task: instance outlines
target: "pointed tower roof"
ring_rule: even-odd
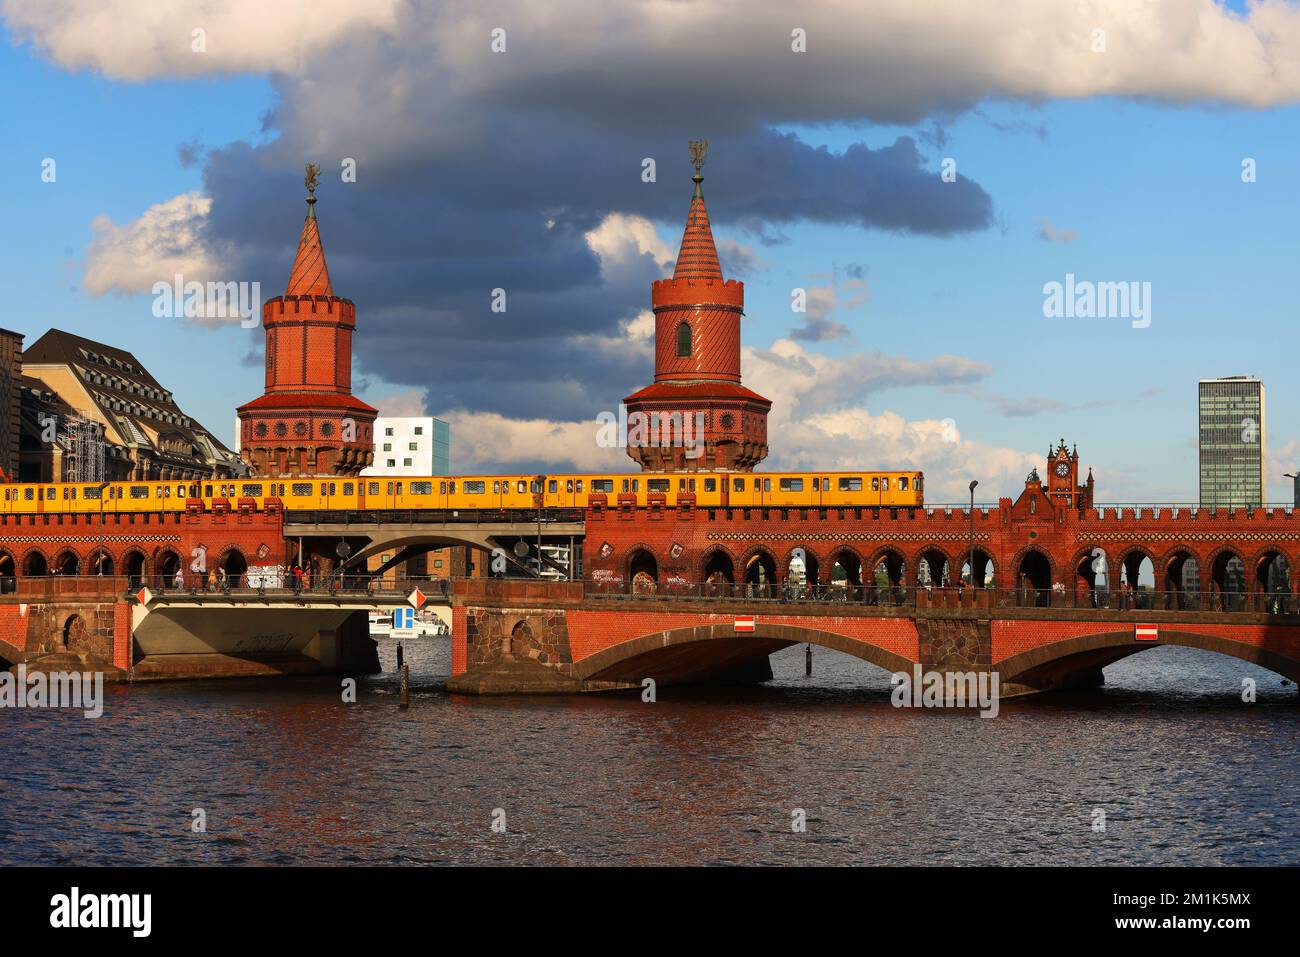
[[[691,150],[696,169],[693,179],[695,188],[674,273],[673,279],[696,279],[721,281],[723,279],[701,186],[703,179],[701,172],[707,141],[692,141]]]
[[[317,167],[308,167],[307,181],[309,193],[307,199],[308,209],[286,292],[287,296],[333,296],[333,289],[326,262],[315,213],[315,195]]]

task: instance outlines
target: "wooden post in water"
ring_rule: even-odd
[[[806,676],[812,676],[812,656],[811,645],[810,643],[806,645]]]
[[[399,640],[396,650],[396,657],[397,669],[399,672],[403,669],[404,663],[404,644]]]
[[[399,707],[405,709],[409,707],[409,666],[403,664],[400,669],[400,696]]]

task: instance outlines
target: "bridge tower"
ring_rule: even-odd
[[[315,210],[318,167],[307,166],[307,212],[285,295],[272,298],[262,306],[265,337],[265,394],[239,408],[241,457],[258,476],[356,475],[373,460],[372,428],[378,410],[351,395],[351,343],[356,320],[353,301],[335,296],[322,245]]]
[[[741,385],[740,354],[740,324],[744,306],[744,283],[723,278],[701,185],[706,140],[691,142],[695,186],[673,277],[652,283],[652,303],[655,316],[655,383],[624,399],[628,414],[627,452],[644,470],[750,470],[767,455],[767,417],[772,402]]]

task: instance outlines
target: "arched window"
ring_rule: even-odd
[[[690,357],[692,349],[692,332],[689,323],[683,322],[677,327],[677,357]]]

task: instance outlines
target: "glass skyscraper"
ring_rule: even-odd
[[[1258,506],[1262,504],[1266,490],[1265,465],[1265,398],[1263,384],[1259,379],[1245,376],[1200,380],[1198,394],[1199,428],[1199,502],[1203,507]]]

